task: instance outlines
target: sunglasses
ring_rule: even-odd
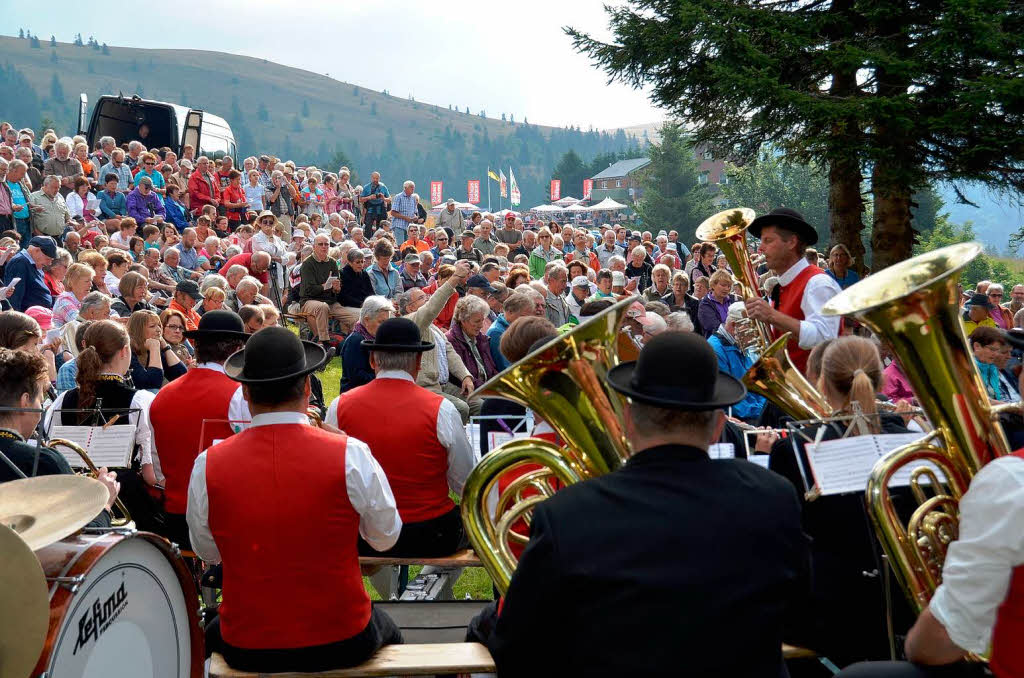
[[[151,166],[155,165],[155,162],[145,162],[144,164],[147,166]]]

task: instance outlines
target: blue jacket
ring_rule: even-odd
[[[740,350],[734,343],[725,341],[717,332],[708,337],[708,342],[713,348],[718,359],[719,370],[736,378],[741,379],[754,362]],[[754,418],[759,416],[765,404],[765,397],[749,392],[744,399],[732,407],[733,416],[741,419]]]
[[[179,233],[182,233],[185,228],[190,225],[186,218],[184,207],[169,197],[164,199],[165,213],[165,219],[176,227]]]
[[[42,306],[52,309],[53,299],[45,283],[43,271],[37,267],[27,250],[22,250],[8,262],[4,270],[4,286],[8,285],[16,277],[22,279],[14,289],[9,301],[13,310],[23,312],[31,306]]]
[[[368,352],[362,346],[364,338],[360,333],[352,331],[346,338],[341,347],[342,375],[340,382],[340,392],[344,393],[359,386],[367,384],[375,378],[375,373],[370,364]]]
[[[498,371],[502,371],[507,368],[511,363],[500,353],[500,341],[503,334],[510,325],[502,312],[497,317],[486,332],[489,342],[490,351],[496,367]]]
[[[375,262],[366,271],[369,275],[373,286],[374,294],[386,297],[388,299],[394,299],[396,296],[404,291],[400,275],[397,269],[394,265],[389,265],[389,269],[386,277]]]
[[[127,215],[127,207],[126,196],[118,190],[112,197],[105,189],[98,193],[99,204],[102,216],[105,218],[111,218],[125,216]]]

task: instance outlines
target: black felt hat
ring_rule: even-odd
[[[326,360],[326,351],[322,346],[313,342],[300,340],[294,333],[283,327],[267,327],[250,336],[244,349],[238,351],[229,356],[224,366],[226,375],[233,380],[243,383],[267,383],[286,380],[308,374],[318,369]]]
[[[987,295],[983,293],[976,293],[971,296],[969,301],[965,303],[965,307],[969,307],[974,306],[983,307],[987,309],[992,309],[996,307],[989,299]]]
[[[236,313],[225,309],[218,309],[206,313],[202,316],[198,325],[198,329],[185,332],[185,337],[191,339],[237,339],[244,342],[251,336],[244,331],[244,323]]]
[[[434,347],[434,342],[422,341],[419,328],[413,321],[403,317],[387,319],[379,326],[373,340],[364,340],[361,345],[366,351],[389,352],[423,352],[428,351]]]
[[[740,381],[728,374],[719,371],[717,359],[713,349],[703,337],[692,333],[669,332],[656,335],[648,341],[641,351],[637,360],[623,363],[609,371],[607,379],[612,388],[634,400],[662,408],[695,411],[714,410],[736,404],[746,396],[747,390]]]
[[[796,233],[806,245],[814,245],[818,240],[817,231],[804,218],[799,212],[790,208],[780,207],[774,209],[768,213],[755,218],[747,230],[755,237],[760,238],[763,227],[768,226],[777,226]]]

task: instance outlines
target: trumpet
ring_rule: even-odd
[[[89,476],[93,478],[97,478],[99,474],[99,470],[92,461],[85,450],[74,442],[60,438],[52,438],[47,440],[45,444],[50,447],[65,447],[74,452],[80,457],[85,465],[89,470]],[[116,498],[113,507],[114,509],[111,521],[111,527],[123,527],[131,523],[132,519],[130,513],[120,498]]]
[[[737,339],[744,351],[751,350],[759,357],[742,380],[748,390],[763,396],[775,403],[787,414],[797,420],[819,419],[829,416],[831,409],[823,396],[815,389],[792,363],[785,348],[792,334],[787,332],[773,341],[768,327],[763,323],[744,318],[737,332]],[[715,214],[705,219],[697,229],[696,235],[699,240],[715,244],[724,254],[740,286],[744,299],[761,296],[757,286],[758,277],[748,254],[746,244],[746,231],[755,218],[754,210],[747,208],[733,208]]]

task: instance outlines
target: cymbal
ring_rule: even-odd
[[[22,538],[34,551],[75,533],[92,520],[106,505],[109,495],[105,486],[97,480],[78,475],[47,475],[0,483],[0,525],[10,528]]]
[[[49,625],[49,610],[48,591],[43,570],[38,559],[28,545],[10,528],[0,525],[0,617],[8,621],[0,627],[0,678],[22,678],[30,673],[37,662],[44,645]]]

